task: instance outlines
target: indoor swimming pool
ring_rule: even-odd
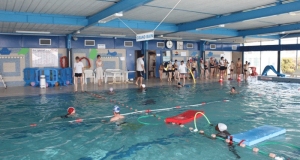
[[[225,123],[228,127],[228,132],[232,134],[243,132],[264,125],[271,125],[286,129],[286,134],[270,139],[264,142],[279,142],[300,146],[300,112],[299,108],[300,100],[299,92],[300,84],[254,81],[238,83],[234,81],[229,81],[221,85],[216,82],[202,83],[179,89],[175,86],[163,86],[149,88],[145,91],[138,89],[116,90],[116,95],[108,95],[106,91],[73,94],[72,93],[19,97],[1,98],[0,104],[1,112],[0,135],[1,133],[0,159],[6,160],[19,159],[25,160],[58,159],[95,160],[121,159],[152,160],[164,159],[177,160],[189,159],[218,160],[236,159],[236,155],[230,150],[225,142],[217,139],[213,140],[198,133],[191,132],[186,128],[170,124],[165,124],[163,120],[156,117],[143,118],[142,121],[148,123],[154,123],[159,125],[145,125],[138,122],[138,118],[145,115],[145,112],[126,115],[126,125],[117,126],[113,123],[109,124],[102,123],[101,120],[108,120],[112,114],[112,110],[115,105],[120,105],[121,114],[133,112],[137,109],[139,111],[151,110],[150,114],[166,117],[171,117],[189,110],[205,111],[206,115],[212,124]],[[258,148],[267,153],[274,153],[278,156],[288,159],[300,159],[300,150],[294,147],[277,144],[257,146]],[[251,150],[237,146],[234,152],[238,154],[242,160],[262,160],[269,159],[265,154],[255,153]],[[197,119],[197,127],[210,135],[216,132],[207,122],[203,116]],[[76,117],[72,118],[52,120],[53,118],[65,115],[71,106],[76,108]],[[227,93],[233,85],[241,93],[234,95]],[[91,95],[90,93],[95,93],[107,98],[106,100]],[[178,109],[158,110],[177,106],[182,106]],[[185,127],[194,127],[194,122],[188,122]],[[81,119],[81,122],[76,122],[76,119]]]

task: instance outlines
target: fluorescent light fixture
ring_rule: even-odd
[[[111,34],[100,34],[100,36],[114,37],[125,37],[127,35],[123,35]]]
[[[42,31],[16,31],[16,33],[23,33],[36,34],[50,34],[50,32]]]
[[[79,30],[75,33],[79,34],[80,32],[80,30]]]
[[[171,39],[183,39],[180,37],[166,37],[162,35],[156,37],[158,38]]]
[[[99,23],[106,23],[107,22],[115,19],[123,16],[123,12],[118,12],[120,13],[116,13],[107,17],[102,19],[97,22]]]
[[[225,27],[225,24],[221,24],[219,25],[206,27],[200,28],[195,29],[198,31],[204,30],[217,28],[221,28]]]
[[[284,30],[283,32],[280,32],[280,34],[285,34]]]
[[[201,39],[199,40],[206,41],[217,41],[217,40],[205,39]]]
[[[289,15],[294,16],[298,14],[295,12],[289,12]]]

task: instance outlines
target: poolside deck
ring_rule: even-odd
[[[2,86],[0,89],[0,97],[22,96],[30,96],[42,94],[54,94],[65,93],[69,93],[74,91],[74,85],[70,85],[72,86],[60,86],[51,88],[41,89],[37,87],[26,86],[26,87],[21,86],[15,87],[10,87],[8,86],[5,90]],[[102,86],[98,87],[98,84],[89,83],[85,85],[84,86],[84,90],[87,91],[96,91],[107,90],[107,92],[111,86],[115,89],[120,89],[139,88],[133,83],[128,83],[112,84],[108,84],[102,83]],[[148,87],[164,86],[169,85],[175,85],[177,84],[173,81],[174,82],[168,82],[165,78],[162,83],[158,78],[153,78],[148,80],[144,80],[143,83]],[[196,83],[207,83],[216,82],[220,79],[217,78],[205,80],[201,79],[197,78],[199,79],[196,79]],[[185,82],[189,85],[193,84],[193,80],[189,80]],[[80,91],[80,84],[78,87],[78,91]],[[224,83],[226,82],[226,78],[224,78]]]

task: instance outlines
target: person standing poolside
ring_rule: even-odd
[[[214,73],[214,77],[216,77],[218,73],[219,69],[217,60],[215,58],[214,63],[215,68]]]
[[[140,87],[142,84],[143,78],[144,72],[145,74],[144,61],[143,62],[144,55],[141,56],[141,57],[137,59],[137,67],[136,65],[137,72],[136,70],[137,74],[137,78],[138,77],[136,81],[136,85],[139,86],[138,82],[140,81]]]
[[[209,62],[205,61],[204,68],[205,75],[205,79],[208,79],[209,74],[208,67],[208,63]]]
[[[187,80],[189,80],[190,74],[191,65],[189,60],[188,59],[186,64],[187,68]]]
[[[212,80],[215,70],[215,66],[212,56],[210,59],[210,64],[209,62],[210,66],[210,72],[211,70],[210,74],[212,74],[210,76]]]
[[[78,60],[80,59],[79,58],[78,56],[75,58],[76,60],[75,64],[74,62],[73,74],[74,72],[73,77],[75,76],[75,83],[74,88],[75,86],[75,92],[77,92],[78,78],[80,78],[81,90],[83,92],[84,92],[83,89],[83,78],[82,74],[84,73],[84,66],[82,62]]]
[[[242,63],[239,57],[238,60],[238,61],[236,65],[236,71],[237,75],[236,73],[236,80],[237,78],[241,73]]]
[[[201,79],[205,78],[204,77],[204,70],[205,72],[204,67],[203,60],[200,60],[200,65],[201,75]]]
[[[223,74],[224,77],[225,65],[224,57],[221,57],[220,64],[220,78]]]
[[[178,67],[177,60],[175,60],[174,65],[175,75],[174,76],[174,80],[177,81],[178,73]]]
[[[162,78],[164,66],[161,64],[159,67],[159,75],[161,82],[162,80]]]
[[[224,63],[225,69],[224,71],[226,76],[228,75],[228,64],[229,64],[227,60],[225,58],[225,65]]]
[[[103,68],[103,63],[101,59],[101,56],[99,55],[97,55],[96,66],[97,67],[96,70],[96,74],[98,82],[98,86],[101,86],[101,84],[103,77],[103,71],[102,66]]]
[[[230,70],[230,79],[233,79],[233,77],[235,66],[234,61],[231,61]]]
[[[249,65],[247,61],[246,61],[244,65],[244,70],[243,75],[244,73],[244,79],[246,82],[248,77]]]
[[[181,66],[180,64],[178,71],[179,70],[180,75],[179,78],[179,83],[182,76],[183,79],[183,85],[185,85],[185,77],[187,72],[186,71],[186,64],[185,66],[183,59],[181,62]]]
[[[192,67],[192,73],[193,73],[195,80],[197,77],[195,75],[195,74],[198,69],[197,68],[197,64],[196,60],[193,60],[191,67]],[[198,73],[198,72],[197,71],[197,73]]]
[[[172,62],[170,61],[167,67],[168,69],[168,82],[172,82],[172,81],[171,78],[172,80],[172,75],[173,67]]]

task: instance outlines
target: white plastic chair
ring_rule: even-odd
[[[118,69],[106,69],[104,73],[105,83],[107,83],[107,78],[113,78],[113,82],[116,82],[116,79],[118,76],[120,81],[124,81],[124,78],[122,70]],[[115,73],[115,72],[119,72],[120,73]]]
[[[94,70],[85,70],[84,73],[84,83],[87,84],[87,78],[89,78],[93,79],[94,85],[96,83],[95,79],[95,75],[93,71]]]

